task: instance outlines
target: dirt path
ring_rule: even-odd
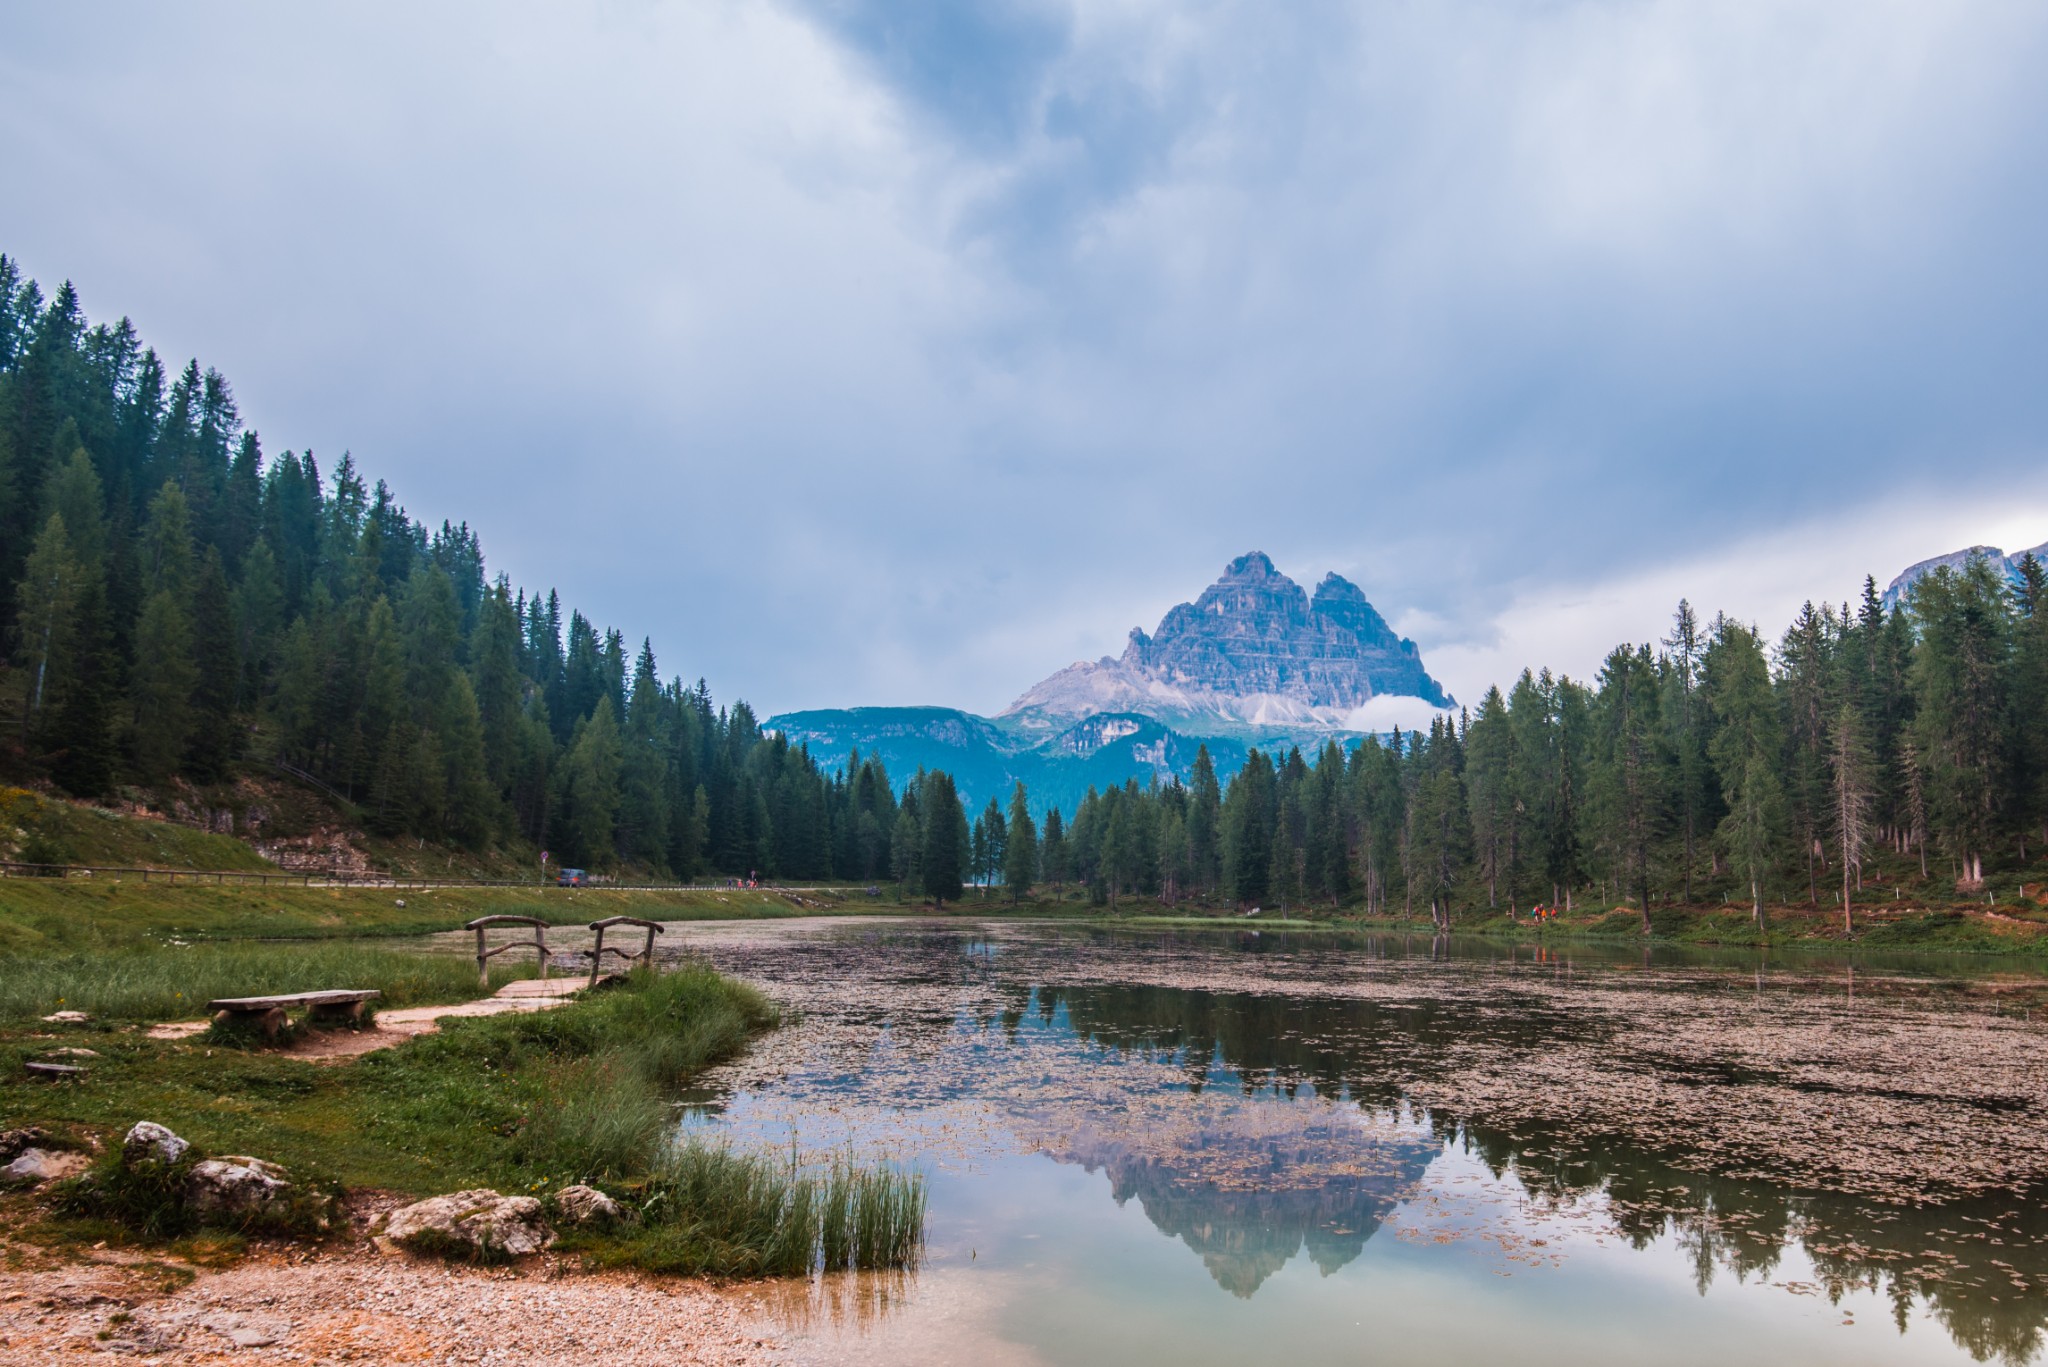
[[[442,1019],[543,1011],[569,1004],[583,989],[584,978],[519,979],[506,984],[491,996],[453,1005],[398,1008],[377,1012],[373,1029],[323,1029],[303,1031],[278,1054],[320,1062],[340,1061],[399,1044],[415,1036],[434,1032]],[[149,1038],[169,1040],[185,1039],[206,1031],[208,1021],[167,1022],[149,1028]]]
[[[747,1293],[698,1282],[614,1273],[574,1273],[555,1258],[535,1258],[518,1267],[486,1269],[374,1252],[366,1245],[308,1255],[261,1250],[229,1270],[211,1271],[163,1258],[100,1249],[72,1262],[11,1242],[0,1248],[9,1269],[0,1279],[0,1364],[46,1364],[103,1351],[162,1366],[249,1362],[568,1364],[767,1364],[782,1358],[751,1317]]]

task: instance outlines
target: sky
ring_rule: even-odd
[[[1613,643],[1661,636],[1678,597],[1780,630],[1804,597],[1840,600],[1916,560],[1981,541],[2016,549],[2048,537],[2048,9],[2034,0],[1446,0],[1272,5],[1228,0],[792,0],[788,3],[107,4],[0,0],[0,247],[47,287],[71,278],[95,319],[126,314],[166,357],[219,367],[268,450],[348,451],[421,519],[469,521],[494,569],[653,644],[662,665],[766,712],[922,702],[992,712],[1065,663],[1112,652],[1253,548],[1308,587],[1330,569],[1355,580],[1462,699],[1535,664],[1587,675]]]

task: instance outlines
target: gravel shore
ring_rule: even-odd
[[[540,1257],[514,1268],[473,1268],[358,1247],[308,1256],[259,1250],[230,1269],[212,1271],[169,1260],[110,1250],[94,1250],[85,1262],[61,1260],[22,1245],[8,1245],[0,1296],[0,1364],[48,1364],[105,1351],[119,1360],[156,1364],[291,1363],[660,1364],[765,1364],[784,1360],[735,1293],[700,1282],[570,1270],[559,1260]]]

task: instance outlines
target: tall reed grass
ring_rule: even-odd
[[[924,1234],[927,1194],[924,1176],[885,1165],[861,1165],[838,1159],[821,1168],[806,1168],[774,1156],[738,1152],[724,1145],[693,1137],[665,1151],[644,1186],[642,1228],[620,1242],[611,1259],[658,1271],[719,1276],[800,1276],[816,1272],[910,1267],[914,1265]]]

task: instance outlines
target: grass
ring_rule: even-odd
[[[672,1090],[777,1023],[777,1011],[757,991],[695,964],[669,974],[636,971],[624,984],[554,1011],[445,1021],[442,1030],[340,1066],[324,1067],[268,1052],[211,1047],[205,1040],[155,1041],[106,1021],[60,1032],[26,1022],[0,1023],[0,1128],[35,1123],[80,1146],[91,1136],[110,1149],[138,1119],[168,1124],[202,1153],[251,1153],[281,1163],[311,1189],[378,1188],[418,1197],[475,1187],[543,1195],[575,1182],[596,1182],[646,1212],[631,1228],[577,1236],[576,1244],[598,1261],[673,1271],[757,1273],[796,1268],[798,1248],[839,1265],[901,1265],[922,1237],[923,1187],[918,1179],[879,1169],[805,1175],[729,1153],[715,1158],[672,1148]],[[163,1183],[74,1202],[68,1220],[98,1239],[110,1221],[158,1240],[194,1232],[163,1204]],[[476,991],[467,960],[431,960],[356,946],[217,947],[223,955],[271,956],[264,988],[282,988],[278,966],[330,952],[387,953],[433,974],[440,963],[469,975],[462,996]],[[97,1050],[85,1081],[58,1085],[28,1081],[21,1063],[67,1043]],[[744,1205],[706,1207],[737,1192],[747,1195]],[[434,995],[432,980],[419,980],[417,991]]]
[[[0,788],[0,858],[39,863],[190,869],[263,871],[275,868],[247,844],[229,835],[214,834],[171,822],[139,819],[84,805],[47,799],[21,788]]]
[[[305,944],[169,944],[154,948],[135,946],[105,951],[10,956],[0,974],[0,1022],[28,1022],[60,1010],[83,1010],[104,1023],[147,1022],[197,1017],[210,999],[338,988],[377,989],[379,1008],[463,1001],[482,995],[473,959],[340,942]],[[523,975],[508,966],[494,968],[493,984]]]
[[[770,892],[720,891],[669,893],[558,889],[445,889],[309,888],[294,886],[164,885],[109,878],[57,880],[0,878],[0,959],[67,949],[89,950],[170,940],[323,939],[416,935],[458,929],[465,921],[487,914],[528,914],[558,925],[582,925],[605,916],[624,914],[663,920],[738,919],[816,914]],[[865,899],[845,904],[848,910],[868,910]]]
[[[803,1276],[815,1271],[905,1267],[914,1263],[921,1243],[927,1196],[923,1177],[888,1167],[835,1162],[817,1172],[765,1156],[738,1153],[723,1145],[694,1138],[667,1151],[642,1189],[644,1218],[639,1228],[614,1241],[598,1260],[681,1274],[724,1276]]]

